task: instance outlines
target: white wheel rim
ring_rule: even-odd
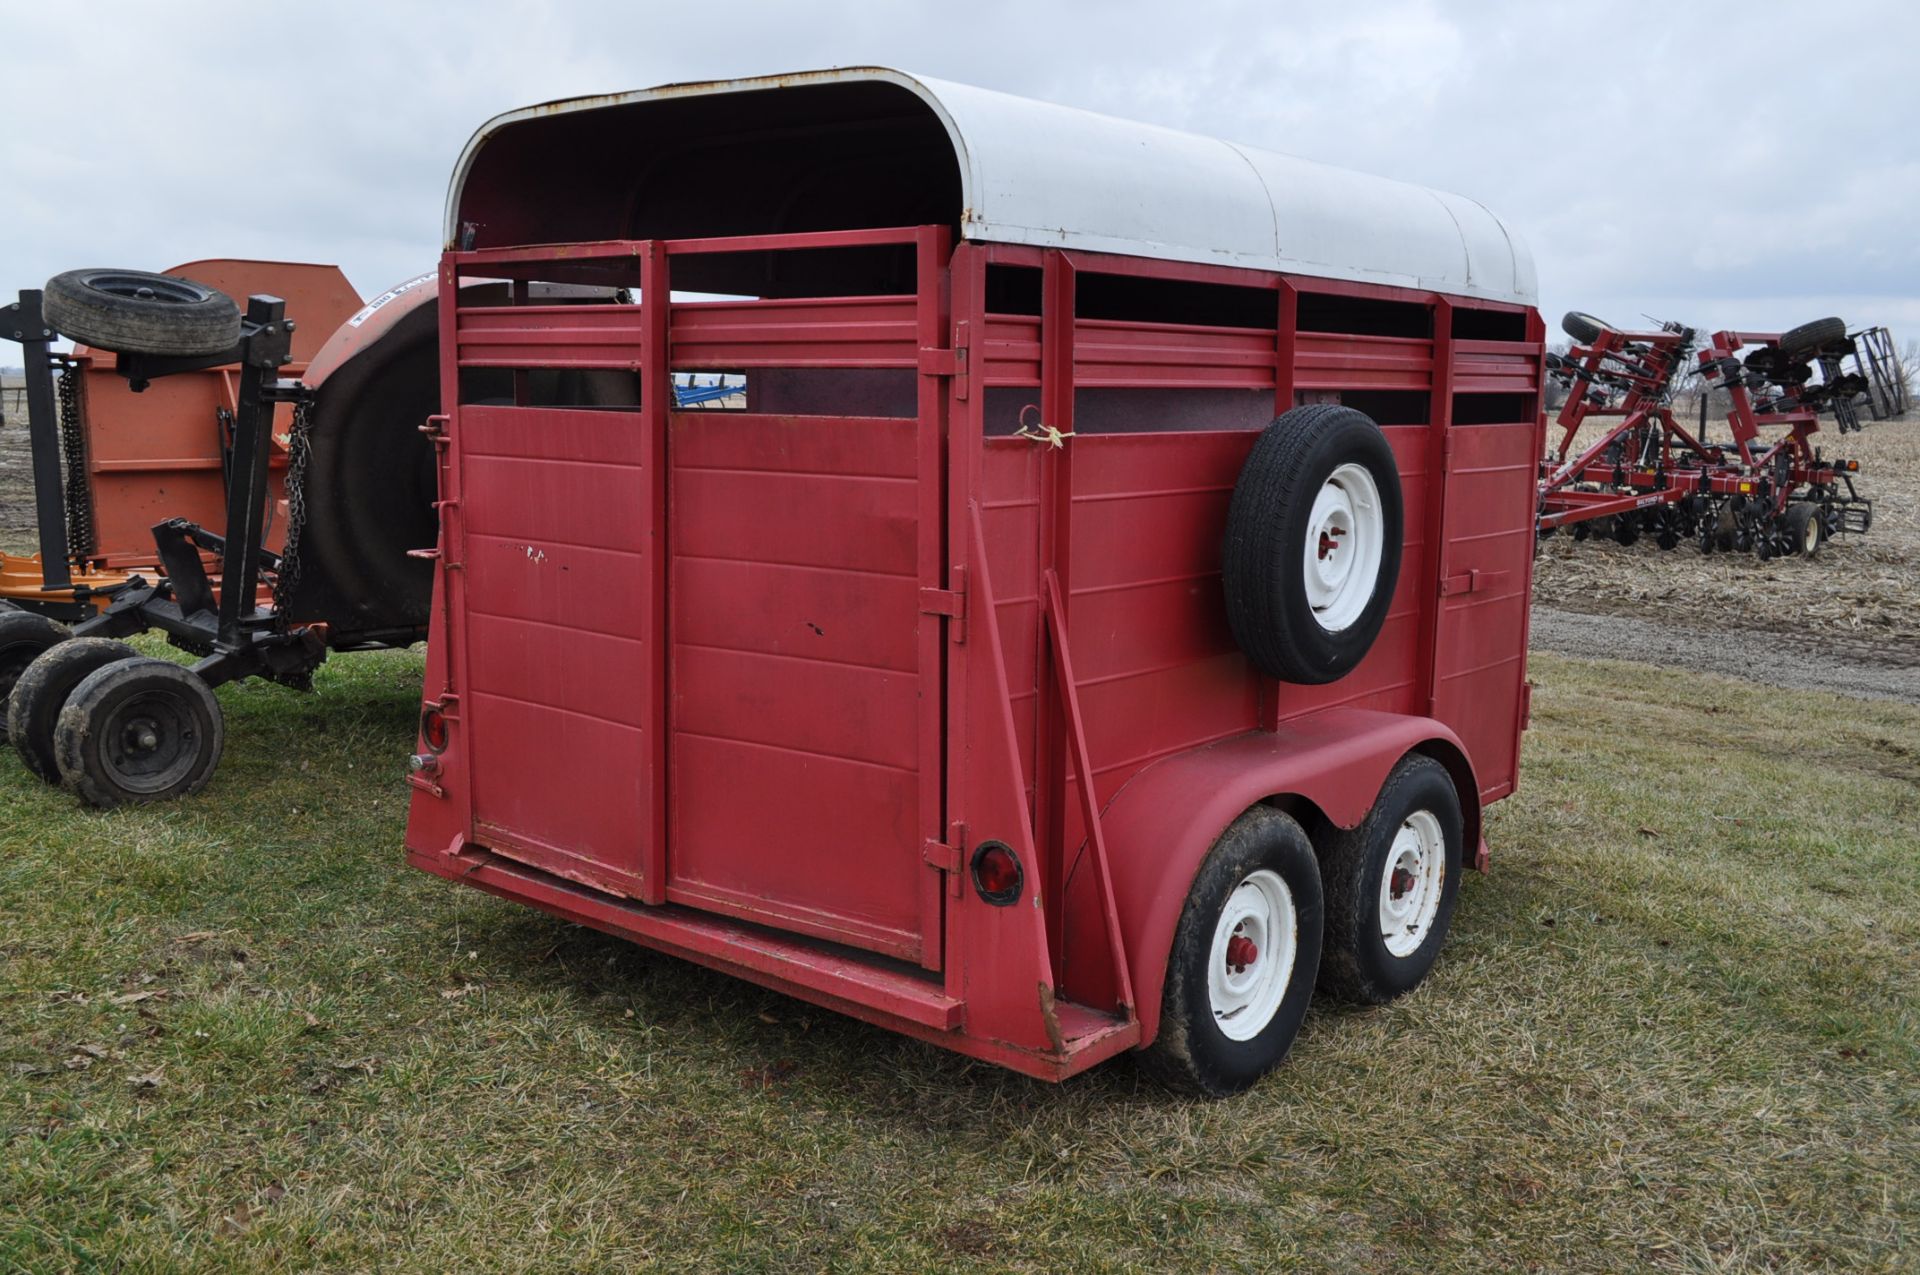
[[[1347,463],[1336,468],[1316,494],[1309,519],[1303,555],[1306,592],[1312,615],[1326,632],[1340,632],[1356,622],[1374,595],[1384,549],[1385,518],[1377,486],[1370,472],[1360,463]]]
[[[1821,525],[1817,514],[1808,519],[1803,536],[1802,552],[1806,556],[1812,556],[1818,548]]]
[[[1428,936],[1439,910],[1447,871],[1445,838],[1437,816],[1427,810],[1418,810],[1409,815],[1394,835],[1382,876],[1379,900],[1379,918],[1382,938],[1390,954],[1402,959],[1418,949]]]
[[[1251,873],[1229,894],[1217,923],[1209,955],[1208,976],[1209,1003],[1216,1025],[1230,1040],[1246,1041],[1260,1034],[1274,1018],[1292,978],[1298,944],[1298,920],[1290,889],[1278,873],[1263,869]]]

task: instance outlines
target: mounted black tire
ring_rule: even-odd
[[[83,344],[118,353],[191,357],[217,354],[233,348],[241,336],[241,313],[235,301],[220,291],[188,279],[139,271],[96,268],[65,272],[47,281],[43,303],[46,320],[55,330]]]
[[[1783,517],[1783,528],[1787,550],[1804,558],[1815,558],[1825,538],[1824,526],[1816,506],[1807,502],[1796,502],[1789,505]]]
[[[1844,340],[1846,336],[1846,325],[1843,319],[1836,317],[1826,317],[1790,329],[1781,335],[1778,347],[1789,361],[1805,357],[1832,343]]]
[[[1576,342],[1585,345],[1589,345],[1598,340],[1603,332],[1613,330],[1605,322],[1587,313],[1574,311],[1568,312],[1563,316],[1562,325],[1563,331]]]
[[[1642,525],[1637,515],[1619,515],[1614,521],[1612,529],[1612,538],[1622,547],[1630,547],[1638,542],[1642,533]]]
[[[1464,856],[1464,822],[1458,794],[1445,767],[1431,757],[1411,754],[1394,767],[1366,819],[1354,830],[1336,830],[1327,838],[1320,864],[1326,899],[1325,945],[1318,983],[1322,991],[1348,1001],[1380,1005],[1413,989],[1431,970],[1445,941],[1456,902]]]
[[[60,714],[53,741],[61,780],[91,806],[106,807],[167,800],[197,793],[210,782],[223,752],[224,732],[222,713],[210,688],[190,670],[166,660],[142,657],[100,667],[74,688]]]
[[[54,747],[54,732],[62,710],[75,688],[95,671],[110,664],[136,658],[140,654],[126,643],[106,638],[74,638],[46,650],[23,670],[9,698],[7,712],[9,736],[27,769],[43,781],[54,784],[62,782]]]
[[[1220,837],[1201,864],[1185,902],[1168,961],[1158,1035],[1141,1057],[1142,1067],[1172,1088],[1218,1098],[1244,1090],[1283,1060],[1298,1032],[1310,1002],[1320,958],[1323,921],[1319,867],[1307,836],[1290,816],[1260,805],[1244,813]]]
[[[1280,416],[1262,432],[1240,473],[1229,508],[1223,552],[1223,585],[1230,626],[1240,647],[1262,672],[1286,682],[1325,684],[1348,674],[1372,648],[1392,600],[1402,554],[1403,502],[1396,462],[1384,433],[1372,419],[1351,407],[1324,404],[1297,407]]]
[[[39,614],[6,605],[8,609],[0,610],[0,744],[8,741],[6,706],[15,685],[26,670],[43,652],[67,640],[71,635],[67,627]]]

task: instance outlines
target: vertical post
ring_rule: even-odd
[[[279,334],[286,304],[279,298],[260,295],[249,297],[246,318],[254,328],[243,342],[243,362],[239,372],[232,461],[228,495],[219,618],[219,640],[228,644],[239,640],[241,619],[251,616],[257,605],[258,557],[269,490],[268,471],[274,404],[266,394],[266,379],[277,376],[277,363],[270,364],[265,349],[286,344]]]
[[[0,328],[22,344],[28,414],[28,423],[43,590],[61,590],[71,586],[61,462],[50,349],[51,331],[43,319],[41,289],[23,290],[0,322]]]
[[[1453,402],[1453,304],[1445,298],[1436,296],[1432,309],[1432,361],[1427,458],[1427,514],[1425,559],[1431,573],[1423,577],[1418,594],[1420,602],[1422,698],[1428,714],[1433,713],[1437,697],[1442,611],[1445,604],[1439,592],[1439,582],[1447,572],[1446,513]]]
[[[917,382],[916,442],[918,499],[916,568],[921,589],[950,589],[947,578],[946,459],[949,379],[929,369],[924,352],[947,348],[950,329],[948,266],[952,238],[946,226],[920,227],[915,235],[916,346],[923,354]],[[940,695],[944,680],[944,641],[947,622],[923,608],[917,619],[916,653],[922,697],[917,721],[919,833],[927,843],[946,843],[944,708]],[[927,863],[921,874],[921,967],[938,971],[944,964],[946,874]],[[966,623],[963,617],[950,621],[956,628]]]
[[[1045,622],[1040,623],[1034,707],[1034,801],[1035,845],[1043,860],[1043,899],[1050,952],[1063,956],[1062,930],[1068,865],[1065,833],[1067,754],[1058,665],[1048,654],[1052,639]],[[1076,267],[1065,251],[1049,250],[1043,260],[1041,316],[1041,423],[1070,435],[1074,427]],[[1070,623],[1073,443],[1058,449],[1042,445],[1038,521],[1040,571],[1043,581],[1050,571],[1059,584],[1062,626]],[[1092,785],[1090,773],[1076,776],[1082,786]]]
[[[1295,402],[1298,320],[1298,289],[1290,278],[1281,275],[1277,280],[1274,417],[1278,417],[1291,409]],[[1249,667],[1249,675],[1257,680],[1258,690],[1256,723],[1259,729],[1270,732],[1278,729],[1280,717],[1281,682]]]
[[[669,713],[671,641],[667,588],[671,571],[669,506],[670,492],[670,410],[673,400],[669,344],[671,305],[669,259],[664,243],[658,240],[646,240],[640,246],[641,357],[641,426],[644,432],[646,497],[649,510],[647,556],[651,567],[643,648],[649,661],[648,727],[652,743],[648,778],[650,821],[641,866],[641,902],[660,905],[666,901],[670,730]]]

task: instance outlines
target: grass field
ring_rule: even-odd
[[[1289,1064],[1253,1092],[1222,1104],[1178,1101],[1151,1087],[1124,1061],[1057,1089],[1020,1079],[404,869],[399,859],[417,656],[338,659],[306,699],[254,684],[228,687],[229,756],[207,795],[163,810],[89,814],[0,757],[0,1268],[507,1270],[922,1268],[1307,1268],[1360,1270],[1914,1269],[1920,1225],[1920,710],[1752,688],[1693,675],[1541,658],[1523,791],[1491,820],[1494,872],[1467,880],[1449,953],[1425,988],[1385,1010],[1316,1008]]]

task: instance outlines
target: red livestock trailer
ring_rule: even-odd
[[[854,69],[581,98],[501,115],[474,136],[451,183],[439,292],[443,413],[427,426],[440,454],[441,538],[407,848],[416,866],[921,1038],[1051,1080],[1137,1048],[1161,1074],[1210,1094],[1248,1086],[1286,1053],[1314,988],[1377,1003],[1412,988],[1436,959],[1465,866],[1484,866],[1483,805],[1513,792],[1528,696],[1524,676],[1544,344],[1526,249],[1477,202],[1269,153],[882,69]],[[737,410],[677,410],[672,376],[719,373],[745,385]],[[604,304],[539,305],[536,283],[626,288]],[[474,278],[511,280],[518,305],[468,308],[457,285]],[[459,392],[473,369],[511,370],[511,404]]]

